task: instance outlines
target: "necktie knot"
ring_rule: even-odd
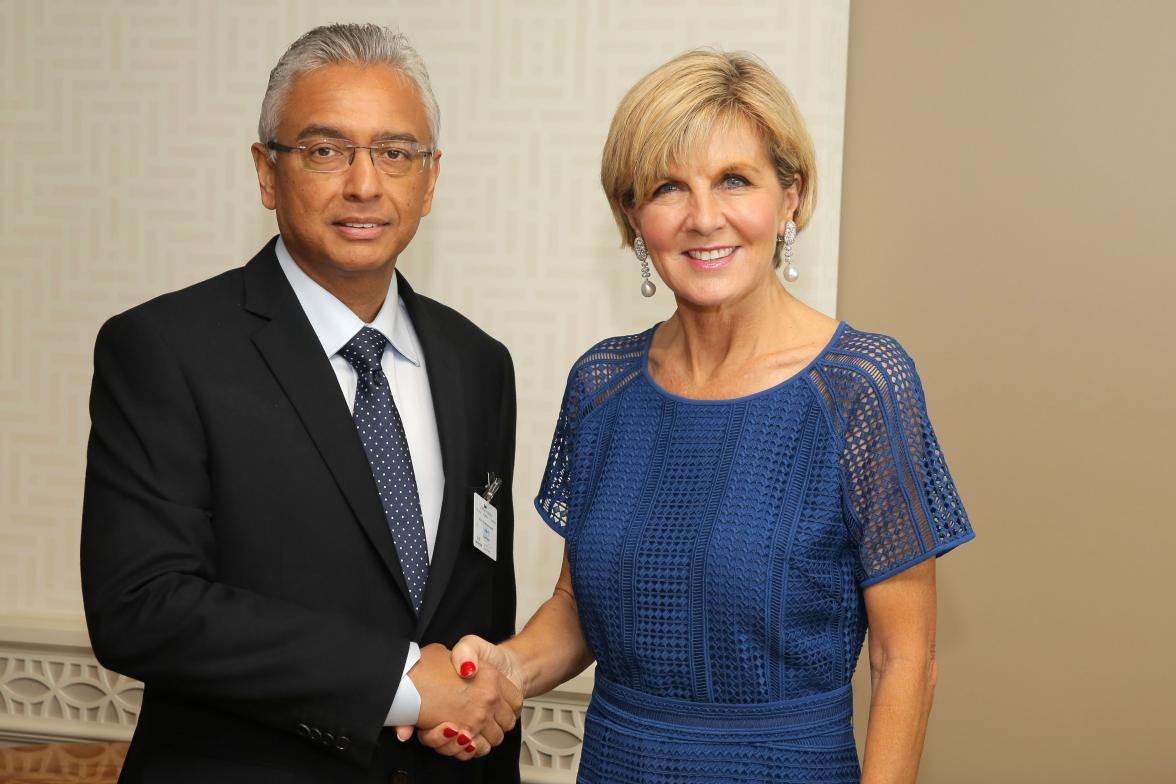
[[[387,343],[385,336],[377,330],[371,327],[365,326],[349,340],[339,353],[356,371],[361,376],[370,376],[381,367],[381,358]]]

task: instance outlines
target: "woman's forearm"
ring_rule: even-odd
[[[591,664],[594,658],[588,647],[580,625],[575,599],[570,592],[557,587],[552,597],[541,606],[519,634],[501,645],[515,656],[521,688],[526,698],[543,694],[578,674]]]
[[[872,693],[863,767],[862,784],[912,784],[916,781],[937,675],[934,659],[929,657],[888,658],[872,669]]]

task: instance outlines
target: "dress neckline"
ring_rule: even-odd
[[[691,398],[675,394],[662,387],[653,377],[649,365],[649,353],[654,333],[663,322],[657,322],[647,330],[641,358],[642,375],[648,384],[659,394],[672,400],[685,403],[706,405],[731,404],[752,400],[778,391],[802,378],[837,344],[848,325],[844,320],[840,320],[832,336],[821,350],[802,368],[787,378],[765,389],[737,397],[708,399]]]

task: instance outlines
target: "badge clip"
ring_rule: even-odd
[[[484,500],[489,504],[494,496],[501,486],[502,480],[492,472],[487,473],[487,484],[482,495]]]

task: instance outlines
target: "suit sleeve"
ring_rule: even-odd
[[[113,319],[101,329],[96,346],[81,542],[81,570],[84,605],[94,651],[102,665],[145,682],[149,688],[207,704],[281,730],[307,735],[307,728],[317,729],[317,742],[356,762],[367,764],[400,678],[409,642],[380,629],[363,626],[342,614],[318,612],[217,581],[217,544],[211,518],[213,496],[202,417],[185,379],[182,366],[145,313],[138,309]]]
[[[503,630],[503,639],[512,635],[515,627],[516,601],[516,588],[513,555],[514,514],[513,505],[513,481],[515,457],[517,411],[515,377],[513,363],[508,350],[502,346],[502,381],[498,412],[499,431],[497,439],[503,475],[502,495],[499,505],[499,530],[502,535],[498,544],[499,561],[495,573],[493,620],[495,629]]]

